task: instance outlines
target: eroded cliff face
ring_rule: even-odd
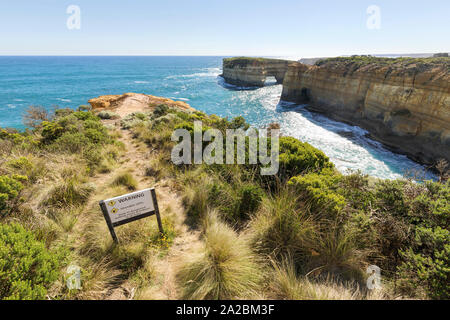
[[[255,58],[249,58],[243,57],[241,58],[232,58],[223,60],[223,72],[222,76],[225,80],[228,83],[241,86],[256,86],[260,87],[264,86],[267,77],[274,76],[278,83],[282,83],[289,64],[292,61],[275,59]]]
[[[443,63],[420,64],[422,63],[380,65],[376,64],[359,65],[354,63],[324,63],[318,66],[309,66],[298,63],[291,63],[286,74],[283,86],[282,100],[308,104],[307,108],[323,113],[332,118],[360,126],[369,131],[372,136],[398,152],[404,153],[415,160],[430,165],[443,158],[450,161],[450,61],[441,60]]]
[[[140,111],[146,108],[153,108],[159,105],[164,104],[170,107],[173,107],[188,111],[196,111],[190,105],[182,101],[176,101],[166,98],[143,94],[135,93],[126,93],[122,95],[106,95],[95,98],[88,101],[91,105],[93,109],[114,109],[123,107],[125,105],[131,112],[136,111]]]

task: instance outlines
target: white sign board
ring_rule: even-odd
[[[155,211],[155,204],[154,206],[151,190],[153,189],[147,189],[105,200],[104,201],[107,213],[109,216],[110,220],[113,225],[122,221],[127,220],[133,219],[141,216]]]

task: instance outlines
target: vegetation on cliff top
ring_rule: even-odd
[[[267,64],[265,63],[278,62],[287,62],[287,60],[269,58],[247,57],[234,57],[232,58],[227,58],[223,59],[223,66],[227,68],[231,68],[240,67],[240,68],[248,66],[261,66]]]
[[[258,165],[176,165],[171,162],[172,133],[175,128],[193,129],[193,120],[201,120],[205,126],[222,130],[249,127],[242,116],[231,120],[198,112],[187,112],[159,105],[153,112],[135,113],[117,122],[125,132],[131,131],[133,143],[151,151],[152,159],[148,167],[142,169],[154,182],[168,184],[182,195],[186,224],[201,235],[201,245],[175,264],[177,297],[189,299],[237,299],[241,298],[312,299],[364,299],[406,297],[448,299],[450,244],[449,222],[450,206],[450,181],[416,183],[407,179],[393,180],[377,180],[357,172],[344,175],[338,172],[323,152],[292,137],[280,137],[280,170],[276,176],[262,177]],[[0,298],[59,299],[90,299],[104,297],[115,284],[132,284],[138,298],[147,297],[146,290],[160,280],[153,260],[167,253],[177,233],[169,212],[163,213],[164,235],[159,236],[154,220],[148,219],[119,229],[120,246],[112,243],[97,204],[98,200],[128,192],[137,188],[140,182],[124,167],[131,159],[119,160],[124,154],[124,145],[117,140],[123,135],[114,126],[108,129],[93,112],[62,109],[51,116],[35,116],[34,130],[23,133],[2,129],[0,135]],[[383,290],[366,291],[366,267],[374,264],[381,268]],[[73,263],[82,269],[82,287],[78,290],[67,289],[65,268]],[[11,264],[28,266],[11,274]]]
[[[316,66],[332,67],[334,68],[341,67],[358,69],[367,66],[380,67],[389,67],[396,70],[407,69],[413,69],[422,72],[434,69],[435,68],[442,68],[448,72],[450,71],[450,58],[448,57],[413,58],[407,57],[394,58],[380,57],[376,57],[368,55],[360,55],[362,56],[340,57],[329,58],[320,60],[315,63]]]

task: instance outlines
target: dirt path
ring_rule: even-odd
[[[121,164],[110,173],[98,175],[91,180],[100,190],[102,185],[107,185],[111,183],[113,177],[119,173],[125,171],[131,172],[138,182],[138,189],[142,189],[150,187],[155,187],[157,195],[159,207],[162,214],[170,211],[174,216],[174,227],[176,231],[176,236],[172,245],[168,250],[167,254],[161,258],[157,258],[154,264],[155,276],[156,280],[151,289],[152,293],[148,295],[144,295],[144,299],[148,296],[153,299],[179,299],[179,289],[176,283],[176,270],[185,255],[199,247],[201,243],[199,232],[193,231],[185,224],[185,213],[183,208],[181,195],[171,187],[170,179],[164,178],[152,185],[153,178],[145,175],[145,168],[149,166],[152,158],[156,156],[156,152],[152,151],[145,145],[137,141],[129,130],[121,130],[122,136],[118,140],[124,143],[126,151],[119,160]],[[114,288],[109,289],[104,298],[117,300],[124,299],[133,299],[136,289],[127,281]],[[97,199],[93,197],[87,207],[88,208],[94,206]],[[128,113],[123,110],[127,107],[125,105],[117,112],[124,116]],[[136,112],[134,105],[131,112]]]

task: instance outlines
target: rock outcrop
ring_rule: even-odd
[[[234,85],[245,86],[255,86],[260,87],[264,86],[266,78],[271,76],[275,77],[277,83],[283,83],[284,77],[287,70],[288,66],[292,61],[275,59],[238,57],[240,58],[231,58],[223,60],[223,72],[222,76],[226,82]]]
[[[314,66],[309,66],[299,63],[290,63],[283,85],[282,100],[307,104],[307,108],[324,114],[332,118],[359,126],[369,131],[372,136],[395,151],[406,154],[414,160],[431,165],[441,158],[450,160],[450,58],[410,59],[387,60],[383,59],[375,61],[363,57],[353,58],[338,58],[321,61]]]
[[[178,108],[184,110],[191,111],[195,111],[190,105],[182,101],[176,101],[166,98],[143,94],[135,93],[126,93],[122,95],[106,95],[95,98],[88,101],[91,105],[93,109],[115,109],[123,107],[121,106],[126,106],[127,111],[131,112],[140,111],[153,108],[159,105],[164,104],[170,107]]]

